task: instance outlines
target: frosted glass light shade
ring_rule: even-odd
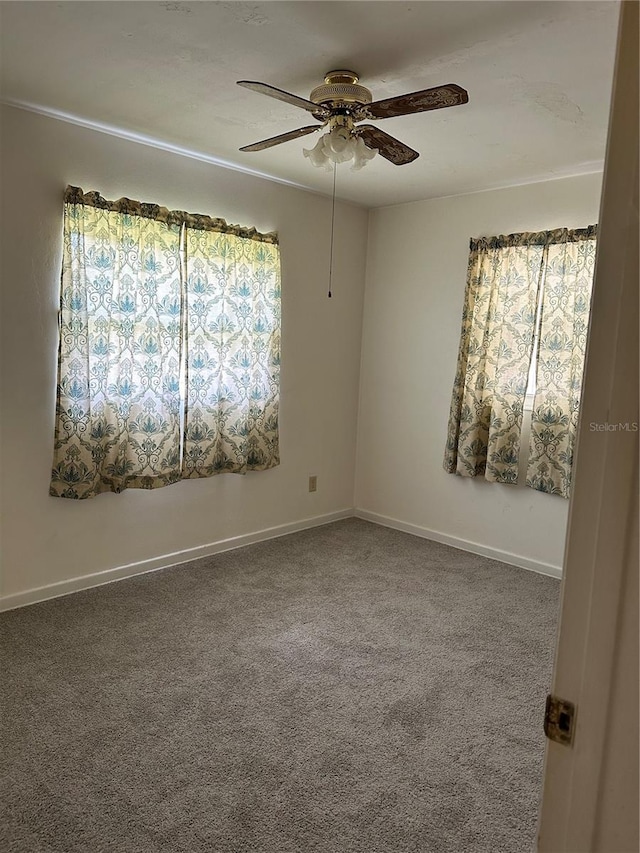
[[[359,170],[376,155],[376,151],[368,148],[360,137],[353,135],[346,127],[337,127],[320,137],[313,149],[303,149],[304,156],[308,158],[313,166],[324,169],[328,171],[332,170],[332,164],[346,162],[353,160],[352,170]]]

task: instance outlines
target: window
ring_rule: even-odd
[[[77,499],[129,488],[157,488],[182,479],[266,469],[279,464],[278,416],[280,347],[280,272],[277,236],[226,224],[221,220],[121,199],[110,203],[97,194],[70,187],[65,192],[64,239],[60,311],[60,337],[54,458],[50,495]]]
[[[493,482],[517,484],[523,409],[527,395],[533,398],[526,484],[536,490],[568,497],[579,408],[596,250],[596,225],[585,229],[516,234],[472,240],[457,370],[452,399],[444,467],[449,472],[472,477],[480,475]]]

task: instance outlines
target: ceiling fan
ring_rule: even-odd
[[[395,138],[371,124],[356,125],[360,122],[400,116],[468,103],[468,91],[455,84],[447,84],[373,102],[371,91],[359,83],[359,75],[346,69],[328,72],[324,84],[315,88],[306,99],[264,83],[252,81],[238,81],[238,85],[304,109],[323,124],[307,126],[242,147],[240,151],[250,152],[259,151],[307,135],[325,127],[330,128],[313,150],[304,152],[314,165],[329,167],[327,163],[355,159],[354,167],[359,168],[377,152],[395,165],[405,165],[416,159],[419,153]]]

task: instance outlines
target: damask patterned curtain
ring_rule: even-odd
[[[163,486],[180,479],[180,363],[183,343],[180,323],[182,304],[180,269],[180,224],[166,211],[124,199],[110,204],[96,194],[68,187],[65,197],[55,448],[50,495],[83,499],[106,491]]]
[[[473,477],[483,474],[490,482],[517,483],[522,417],[534,335],[536,311],[541,275],[543,247],[527,233],[471,241],[459,356],[452,398],[444,466],[448,472]]]
[[[565,231],[555,236],[554,242],[546,247],[545,272],[542,297],[536,378],[536,390],[533,409],[526,484],[537,490],[569,498],[574,447],[576,439],[596,255],[596,228],[577,231]]]
[[[278,408],[280,291],[278,238],[217,220],[123,199],[110,203],[99,195],[68,186],[65,199],[56,421],[51,495],[76,499],[128,488],[157,488],[187,477],[278,465]]]
[[[280,359],[280,277],[278,247],[272,242],[225,234],[205,226],[187,228],[186,243],[187,355],[187,393],[183,477],[204,477],[224,471],[239,473],[270,468],[279,464],[278,431],[278,398]]]
[[[444,465],[446,471],[472,477],[480,475],[493,482],[517,484],[523,412],[536,331],[539,327],[537,379],[527,485],[540,490],[568,496],[573,447],[578,414],[595,253],[596,226],[586,229],[517,234],[471,241],[460,348],[451,405]]]

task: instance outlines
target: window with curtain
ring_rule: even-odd
[[[491,482],[517,484],[524,407],[529,375],[536,377],[525,485],[540,491],[569,498],[574,445],[576,438],[595,261],[597,226],[574,230],[562,229],[471,240],[459,355],[451,405],[444,465],[446,471],[468,477],[483,476]]]
[[[65,194],[63,256],[60,304],[60,333],[54,454],[50,495],[76,499],[88,498],[105,491],[120,492],[127,488],[156,488],[189,478],[268,469],[279,464],[278,414],[280,355],[280,262],[277,236],[227,224],[222,220],[123,199],[111,203],[95,193],[68,186]]]

